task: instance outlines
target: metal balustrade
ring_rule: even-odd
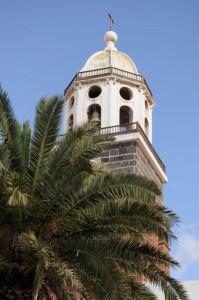
[[[104,134],[112,135],[114,136],[127,134],[132,133],[139,132],[147,145],[154,156],[158,162],[163,171],[166,172],[166,168],[164,164],[153,147],[142,128],[138,122],[136,122],[132,123],[122,124],[118,125],[100,128],[98,133],[101,135],[106,135]],[[66,135],[64,134],[59,136],[59,141]]]

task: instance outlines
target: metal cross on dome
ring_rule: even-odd
[[[112,31],[112,24],[114,24],[114,21],[111,14],[109,13],[108,15],[110,19],[110,31]]]

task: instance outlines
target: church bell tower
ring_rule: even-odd
[[[104,50],[94,53],[87,61],[82,69],[75,76],[64,92],[65,104],[65,113],[64,124],[65,132],[89,120],[94,120],[99,122],[101,127],[100,134],[112,134],[116,139],[112,146],[108,149],[104,150],[98,158],[107,168],[113,171],[130,172],[137,173],[154,180],[161,188],[167,179],[164,165],[152,145],[152,113],[154,106],[154,102],[152,93],[143,76],[139,74],[135,64],[129,56],[117,50],[115,46],[117,39],[117,34],[111,30],[105,33],[104,38],[106,44]]]

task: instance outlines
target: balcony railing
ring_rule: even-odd
[[[79,81],[77,82],[93,78],[109,76],[114,75],[114,76],[130,80],[130,81],[141,84],[144,84],[151,97],[153,97],[152,93],[146,81],[143,76],[129,72],[119,69],[112,67],[107,67],[109,68],[104,68],[93,70],[86,71],[80,72],[77,73],[67,87],[64,93],[71,87],[74,82]]]
[[[100,130],[100,134],[104,134],[115,135],[113,136],[119,135],[137,132],[139,132],[147,145],[151,151],[161,167],[164,172],[166,172],[166,169],[164,164],[159,157],[157,153],[148,139],[145,133],[138,122],[134,122],[136,123],[131,123],[113,126],[101,128]]]
[[[148,139],[145,133],[138,122],[133,122],[135,123],[131,123],[113,126],[100,128],[99,133],[101,135],[102,135],[106,134],[115,136],[120,135],[132,133],[139,132],[147,145],[151,151],[158,162],[161,168],[164,172],[164,173],[166,172],[166,168],[164,164],[159,157],[157,153]],[[60,141],[65,135],[66,134],[61,134],[63,135],[60,135],[58,140]]]

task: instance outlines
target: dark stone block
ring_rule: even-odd
[[[109,149],[117,149],[121,146],[117,144],[113,144],[109,146]]]
[[[119,162],[115,162],[117,163],[109,163],[105,166],[107,166],[107,168],[112,169],[120,168],[121,167],[121,163]]]
[[[118,149],[113,149],[111,150],[110,151],[110,156],[115,156],[119,154],[119,153]]]
[[[129,147],[127,151],[129,152],[127,153],[136,153],[136,147],[134,146],[130,146],[132,147]]]
[[[126,154],[127,153],[127,149],[128,148],[124,147],[120,149],[119,150],[119,154]]]
[[[130,160],[134,159],[134,155],[132,154],[126,154],[128,155],[123,155],[123,160]]]
[[[102,163],[106,163],[109,162],[109,158],[108,157],[106,158],[102,158],[101,161]]]
[[[126,173],[135,173],[135,171],[134,167],[125,167],[127,168],[122,168],[118,170],[119,172]]]
[[[114,162],[118,161],[118,156],[114,156],[116,157],[110,157],[110,162]]]
[[[122,162],[121,163],[122,168],[123,167],[126,166],[130,166],[130,161],[124,161]]]
[[[137,161],[133,160],[131,161],[130,162],[131,167],[132,166],[136,166],[136,162]]]
[[[118,161],[123,161],[124,160],[124,156],[123,155],[119,155],[121,156],[118,156]]]
[[[109,157],[109,151],[104,151],[106,152],[102,152],[99,157]]]
[[[133,144],[130,142],[124,142],[126,143],[122,143],[121,146],[124,147],[129,147]]]

